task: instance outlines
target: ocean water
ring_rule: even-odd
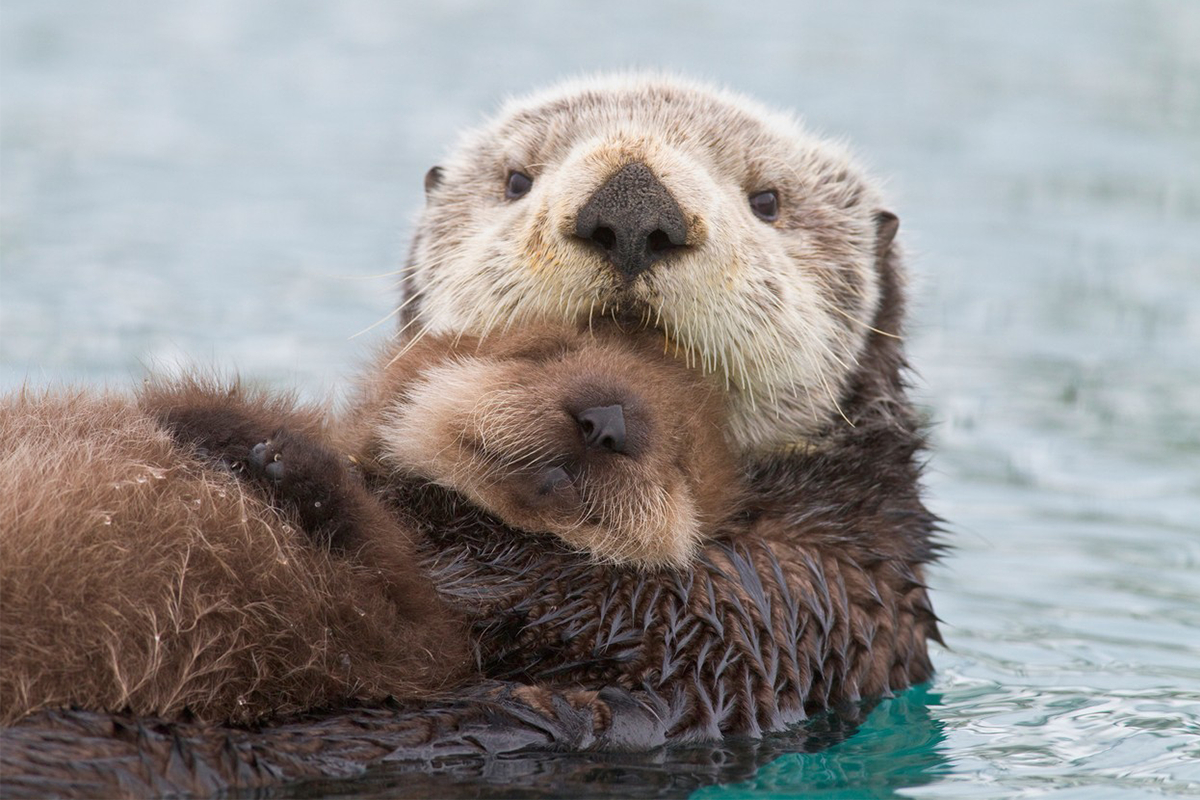
[[[439,791],[492,796],[687,795],[705,798],[826,797],[1119,798],[1200,796],[1200,5],[1189,0],[1021,1],[1001,4],[756,2],[446,2],[441,4],[206,1],[189,3],[6,0],[0,8],[0,389],[71,381],[126,386],[148,367],[200,360],[317,395],[334,391],[388,326],[411,217],[421,202],[421,179],[463,126],[479,120],[505,95],[584,71],[630,67],[666,68],[712,79],[801,113],[814,129],[848,139],[889,185],[915,275],[910,344],[920,401],[936,422],[928,478],[930,506],[947,520],[953,551],[931,577],[948,649],[936,649],[937,679],[880,705],[858,731],[749,747],[732,743],[719,754],[671,753],[646,763],[594,763],[586,775],[543,757],[453,787],[374,770],[361,780],[309,787],[310,794],[410,796]]]

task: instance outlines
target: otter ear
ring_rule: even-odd
[[[424,180],[424,188],[427,196],[436,188],[441,184],[443,176],[443,169],[439,166],[433,166],[426,174]]]
[[[894,213],[884,210],[878,210],[874,217],[876,228],[876,253],[878,259],[886,256],[898,231],[899,225],[899,219]]]
[[[899,229],[899,219],[894,213],[884,210],[880,210],[875,213],[876,235],[876,256],[881,259],[886,256]]]

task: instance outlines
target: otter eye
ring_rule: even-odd
[[[532,178],[518,171],[514,171],[509,174],[507,182],[505,195],[508,200],[517,199],[523,196],[529,192],[532,186]]]
[[[774,222],[778,217],[779,211],[778,194],[773,190],[754,193],[748,198],[752,211],[761,219],[768,222]]]

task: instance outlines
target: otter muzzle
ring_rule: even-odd
[[[640,162],[632,162],[623,167],[593,194],[578,212],[575,236],[598,250],[626,279],[631,280],[667,256],[686,247],[688,230],[686,219],[673,196],[646,165]]]

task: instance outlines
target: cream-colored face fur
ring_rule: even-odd
[[[841,147],[811,136],[792,119],[736,95],[668,78],[620,76],[572,83],[508,104],[492,121],[461,140],[430,187],[407,274],[403,337],[451,331],[486,336],[529,321],[585,323],[605,315],[659,328],[686,363],[720,377],[731,396],[730,438],[742,451],[762,451],[797,443],[842,420],[838,403],[862,349],[879,297],[875,260],[878,194]],[[576,233],[577,212],[617,171],[634,162],[645,164],[676,201],[688,224],[687,246],[630,281]],[[778,220],[765,221],[754,214],[748,198],[769,189],[779,196]],[[513,171],[532,177],[532,189],[517,199],[506,198],[506,182]]]

